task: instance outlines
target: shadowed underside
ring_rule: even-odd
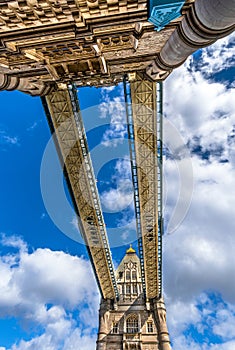
[[[12,90],[17,89],[35,95],[45,95],[53,88],[62,84],[72,82],[79,86],[95,86],[112,85],[122,81],[124,74],[137,71],[146,75],[150,80],[157,81],[165,79],[173,69],[181,64],[194,51],[200,47],[208,45],[223,36],[231,32],[234,28],[235,7],[234,0],[219,1],[209,0],[186,0],[181,11],[181,16],[175,19],[159,31],[154,30],[154,25],[147,21],[148,17],[147,1],[142,0],[19,0],[0,0],[0,89]]]

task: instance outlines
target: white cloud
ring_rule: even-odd
[[[169,326],[173,342],[173,349],[214,350],[230,350],[235,348],[234,319],[234,309],[228,303],[235,304],[235,284],[233,276],[235,276],[235,259],[234,255],[235,247],[235,224],[233,219],[235,215],[235,193],[234,189],[235,167],[235,145],[234,141],[235,119],[235,89],[230,86],[226,86],[226,82],[215,82],[210,74],[210,80],[205,80],[209,73],[231,67],[234,48],[230,46],[234,39],[234,35],[217,42],[215,46],[202,50],[200,66],[201,72],[192,67],[193,58],[189,59],[185,65],[174,71],[165,84],[165,114],[180,132],[192,155],[191,159],[194,172],[194,191],[191,205],[185,219],[176,232],[164,237],[164,287],[166,295]],[[165,186],[167,187],[165,216],[168,222],[174,210],[179,194],[179,176],[176,164],[173,159],[168,158],[165,162]],[[209,300],[214,299],[208,293],[212,292],[220,294],[224,302],[211,303],[203,301],[202,295]],[[213,339],[217,339],[213,345],[205,330],[211,334]],[[192,327],[202,335],[198,337],[192,333]],[[217,344],[219,338],[222,344]]]
[[[16,248],[20,250],[20,252],[24,252],[27,251],[27,245],[21,237],[12,235],[13,236],[7,236],[6,234],[2,233],[0,235],[0,244],[1,244],[7,247],[11,247]]]
[[[113,89],[102,88],[102,101],[99,105],[100,118],[107,119],[107,123],[111,123],[109,127],[105,132],[102,139],[102,144],[107,147],[115,147],[122,143],[124,138],[127,134],[126,123],[126,116],[124,98],[120,91],[120,96],[110,97],[110,93]]]
[[[6,131],[4,130],[0,130],[0,144],[5,145],[14,145],[19,146],[20,144],[19,142],[19,138],[17,136],[7,135]]]
[[[114,172],[111,178],[111,187],[101,193],[101,202],[105,211],[112,212],[118,212],[126,208],[131,205],[133,207],[133,187],[131,178],[131,174],[130,163],[129,159],[120,159],[116,161]]]
[[[233,344],[235,339],[234,326],[234,307],[227,303],[224,303],[222,299],[213,294],[209,295],[202,293],[197,298],[189,300],[183,300],[175,302],[172,300],[167,302],[168,319],[170,327],[170,333],[173,344],[173,350],[177,349],[196,349],[213,350],[222,348],[225,349]]]
[[[80,332],[80,340],[88,339],[93,346],[95,341],[94,337],[90,335],[96,331],[98,322],[98,315],[99,295],[89,262],[82,258],[75,257],[60,251],[52,251],[49,249],[38,249],[29,254],[25,242],[16,236],[9,237],[3,236],[0,244],[19,250],[10,254],[10,259],[3,255],[0,259],[1,280],[0,281],[0,313],[1,317],[18,317],[22,326],[30,329],[35,328],[35,331],[40,326],[43,331],[40,335],[26,341],[22,339],[19,343],[12,345],[11,350],[46,349],[51,350],[66,349],[65,342],[70,344],[71,348],[74,341],[74,334]],[[78,328],[78,319],[79,321],[79,331]]]
[[[235,90],[231,88],[227,89],[223,84],[205,80],[200,72],[189,72],[184,65],[174,72],[166,83],[165,93],[166,105],[165,112],[167,116],[176,126],[184,138],[186,142],[193,139],[193,137],[202,138],[202,147],[206,148],[212,144],[224,142],[226,146],[227,140],[227,136],[232,132],[235,121]]]
[[[206,76],[208,76],[214,73],[227,69],[231,67],[234,61],[235,53],[235,44],[234,46],[235,39],[235,35],[234,33],[229,36],[223,38],[212,45],[202,50],[202,55],[201,59],[198,63],[198,67],[202,73]]]

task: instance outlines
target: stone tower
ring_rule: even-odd
[[[141,276],[140,261],[134,249],[130,246],[116,271],[116,277],[120,298],[116,304],[112,304],[106,300],[101,300],[99,315],[99,330],[97,344],[97,350],[171,350],[166,323],[166,314],[163,300],[152,300],[146,302],[143,294]]]

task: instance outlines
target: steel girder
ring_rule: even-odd
[[[90,157],[85,133],[78,102],[76,88],[71,85],[68,87],[50,92],[47,96],[42,98],[42,100],[51,128],[54,133],[55,141],[57,145],[57,150],[62,161],[76,210],[79,216],[78,218],[79,228],[87,247],[100,290],[101,294],[104,299],[118,299],[118,291],[115,278],[112,260],[99,198],[96,182]]]
[[[162,210],[162,130],[161,120],[162,116],[161,83],[157,84],[148,80],[137,74],[134,80],[129,83],[125,80],[124,84],[127,109],[128,128],[132,170],[132,174],[134,189],[134,196],[140,257],[142,270],[142,281],[146,299],[160,298],[162,293],[162,233],[163,229]],[[157,87],[158,89],[158,99],[157,96]]]

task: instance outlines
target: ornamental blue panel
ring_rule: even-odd
[[[155,25],[155,28],[158,32],[162,29],[169,23],[173,20],[181,16],[181,9],[186,1],[178,0],[149,0],[148,3],[148,8],[149,16],[148,21],[149,21]]]

